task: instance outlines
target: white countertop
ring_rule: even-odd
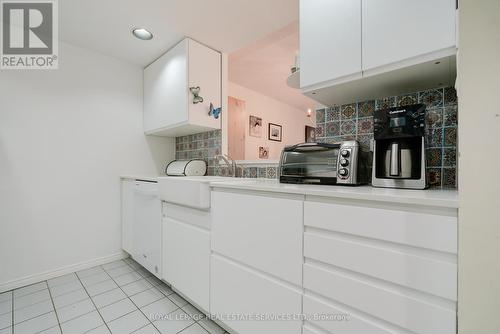
[[[248,182],[235,181],[211,182],[212,188],[237,189],[244,190],[283,193],[325,197],[342,198],[373,201],[430,206],[448,208],[458,208],[458,190],[442,190],[438,189],[422,190],[391,189],[383,188],[376,188],[369,186],[357,186],[359,187],[345,186],[311,185],[297,184],[284,184],[280,183],[276,180],[254,179],[244,179]]]
[[[134,180],[142,180],[146,181],[157,182],[159,177],[161,177],[162,176],[155,175],[149,174],[151,175],[139,174],[126,174],[120,176],[121,179]]]

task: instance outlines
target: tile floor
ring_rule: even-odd
[[[106,333],[121,334],[133,333],[142,334],[158,333],[165,334],[181,333],[186,334],[218,334],[227,333],[213,322],[205,318],[203,314],[174,292],[164,283],[159,280],[131,259],[122,260],[44,281],[0,294],[0,334],[31,334],[35,333],[52,334],[79,334],[83,333],[96,334]]]

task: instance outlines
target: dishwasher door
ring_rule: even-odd
[[[133,249],[132,258],[153,274],[161,279],[161,266],[162,260],[161,256],[162,244],[162,213],[161,202],[158,196],[158,184],[154,182],[136,181],[134,186],[133,197],[134,214],[132,231]]]

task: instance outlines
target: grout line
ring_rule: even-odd
[[[12,334],[14,334],[14,296],[13,294],[14,290],[12,290],[11,293],[11,326]]]
[[[49,282],[45,281],[46,285],[47,285],[50,298],[53,308],[54,314],[55,312],[56,319],[58,323],[59,328],[62,334],[62,329],[58,314],[56,310],[56,309],[52,296],[52,294],[49,287],[48,288],[48,283]],[[76,274],[75,275],[76,277]]]

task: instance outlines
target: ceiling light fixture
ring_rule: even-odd
[[[132,30],[132,34],[137,38],[143,40],[150,40],[153,38],[153,34],[149,31],[147,29],[141,28],[136,28]]]

